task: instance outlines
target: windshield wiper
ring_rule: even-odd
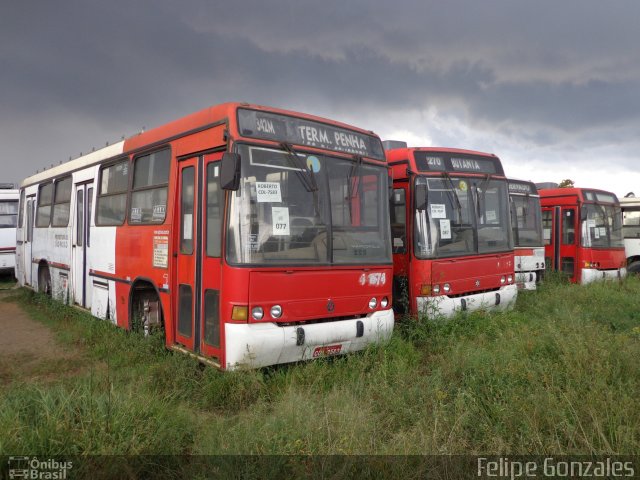
[[[291,144],[281,141],[280,146],[287,154],[286,156],[306,190],[310,192],[317,192],[318,188],[313,169],[308,169],[306,165],[301,160],[298,154]]]
[[[445,190],[450,199],[455,199],[456,216],[458,221],[457,224],[462,224],[462,214],[461,216],[462,207],[460,202],[454,185],[452,180],[450,176],[447,172],[443,172],[442,175],[447,181],[450,187],[450,190]],[[453,202],[451,202],[453,207]]]
[[[482,206],[485,202],[486,194],[485,188],[488,183],[491,179],[491,174],[487,174],[485,178],[482,181],[480,185],[476,187],[476,216],[481,212]],[[482,196],[482,200],[480,200],[480,195],[477,193],[480,192]],[[485,216],[484,222],[486,225],[487,220]]]
[[[352,206],[352,199],[358,195],[359,185],[361,180],[359,177],[359,175],[362,163],[362,157],[358,155],[354,155],[353,159],[353,163],[347,178],[347,184],[348,206],[350,218],[350,221],[353,221]],[[356,180],[354,183],[354,178]]]

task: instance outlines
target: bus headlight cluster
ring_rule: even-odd
[[[509,284],[513,283],[513,277],[512,275],[508,275],[507,277],[507,281]]]
[[[435,295],[436,293],[436,295],[440,293],[440,286],[438,285],[434,285],[432,290]]]
[[[380,302],[381,309],[382,308],[386,308],[388,306],[389,302],[387,297],[383,297],[383,298]]]
[[[451,289],[450,284],[446,283],[445,283],[443,287],[443,291],[446,293],[449,293]]]
[[[506,277],[504,276],[502,276],[500,280],[501,284],[505,284],[506,280]]]
[[[264,317],[264,309],[260,306],[254,306],[251,311],[252,318],[256,320],[262,320]],[[277,319],[282,316],[283,310],[280,305],[275,305],[270,308],[270,314],[273,319]]]
[[[368,305],[370,309],[374,310],[377,306],[377,300],[374,296],[373,298],[371,298]]]

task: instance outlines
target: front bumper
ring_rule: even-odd
[[[391,336],[394,324],[394,314],[392,309],[372,313],[362,318],[292,326],[279,326],[274,323],[240,324],[225,324],[226,369],[255,368],[311,359],[318,355],[344,353],[360,350],[371,344],[387,341]],[[357,336],[359,322],[362,323],[362,336]],[[321,347],[332,347],[325,350]]]
[[[622,267],[623,268],[610,270],[586,269],[587,268],[582,269],[581,278],[581,284],[587,284],[599,280],[612,280],[624,278],[626,276],[627,272],[626,268]]]
[[[473,311],[482,310],[501,311],[509,309],[514,305],[517,297],[517,285],[513,284],[501,287],[495,291],[473,294],[457,297],[451,297],[444,295],[432,297],[417,297],[417,303],[419,313],[430,318],[441,316],[450,317],[459,311]]]

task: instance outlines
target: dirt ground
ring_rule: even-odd
[[[49,328],[34,320],[15,303],[7,300],[13,290],[3,289],[0,293],[0,343],[0,384],[15,381],[47,377],[57,372],[63,372],[69,369],[69,363],[73,354],[58,344],[53,333]]]

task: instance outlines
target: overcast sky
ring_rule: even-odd
[[[36,171],[128,136],[214,104],[230,101],[243,101],[307,112],[374,130],[384,139],[406,140],[410,146],[447,146],[493,152],[502,158],[507,175],[537,181],[575,180],[578,186],[604,188],[622,196],[631,190],[640,195],[638,156],[640,146],[640,1],[552,0],[424,0],[383,2],[379,0],[315,0],[243,1],[188,0],[8,1],[0,8],[0,144],[2,148],[0,181],[17,182]]]

